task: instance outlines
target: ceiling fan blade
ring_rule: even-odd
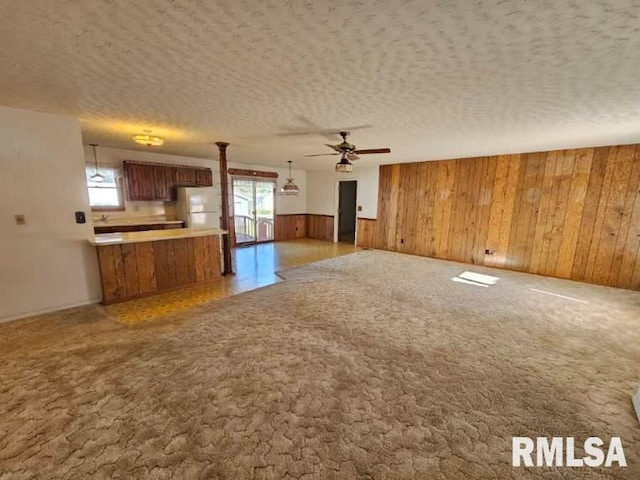
[[[354,154],[355,153],[359,155],[366,154],[384,154],[389,153],[392,151],[388,148],[382,148],[380,149],[369,149],[355,150]]]
[[[308,155],[304,155],[304,157],[312,157],[325,156],[329,156],[340,155],[337,153],[329,153],[325,154],[318,154]]]
[[[325,144],[325,146],[327,146],[335,151],[339,153],[341,153],[341,151],[337,146],[329,144]]]

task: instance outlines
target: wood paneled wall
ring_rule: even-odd
[[[213,280],[221,276],[221,261],[219,236],[201,236],[203,237],[184,238],[137,243],[97,246],[97,250],[103,294],[103,303],[108,304],[192,284]]]
[[[377,221],[359,219],[358,245],[445,259],[640,290],[640,146],[627,145],[406,164],[381,166]]]
[[[304,214],[288,214],[286,215],[277,215],[275,223],[275,241],[282,241],[303,238],[310,238],[324,240],[333,242],[334,234],[334,217],[326,215]],[[230,217],[230,225],[232,246],[236,247],[233,217]]]
[[[298,239],[299,238],[305,238],[307,235],[307,214],[290,214],[288,215],[277,215],[275,225],[275,240],[277,241]]]
[[[333,242],[334,236],[334,216],[325,215],[307,214],[307,237],[310,238],[324,240]]]
[[[377,242],[377,219],[361,218],[357,218],[357,234],[356,245],[365,248],[376,248]]]

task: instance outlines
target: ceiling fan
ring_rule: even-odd
[[[338,133],[342,138],[342,143],[336,145],[324,144],[335,151],[333,153],[306,155],[304,157],[309,157],[341,155],[341,160],[336,165],[336,171],[341,172],[349,172],[353,171],[353,166],[349,161],[354,161],[359,159],[359,155],[374,154],[383,154],[392,152],[389,148],[369,149],[357,149],[355,145],[347,142],[347,136],[351,133],[347,131],[342,131]]]

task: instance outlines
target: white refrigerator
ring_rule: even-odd
[[[187,228],[197,229],[206,228],[220,228],[221,195],[215,187],[179,187],[177,190],[176,214],[178,219],[184,221]]]

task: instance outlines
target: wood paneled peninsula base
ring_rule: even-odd
[[[218,229],[195,230],[185,229],[121,233],[97,235],[89,241],[97,248],[104,305],[145,296],[159,292],[210,281],[221,277],[222,267],[221,263],[220,236],[228,232]]]

